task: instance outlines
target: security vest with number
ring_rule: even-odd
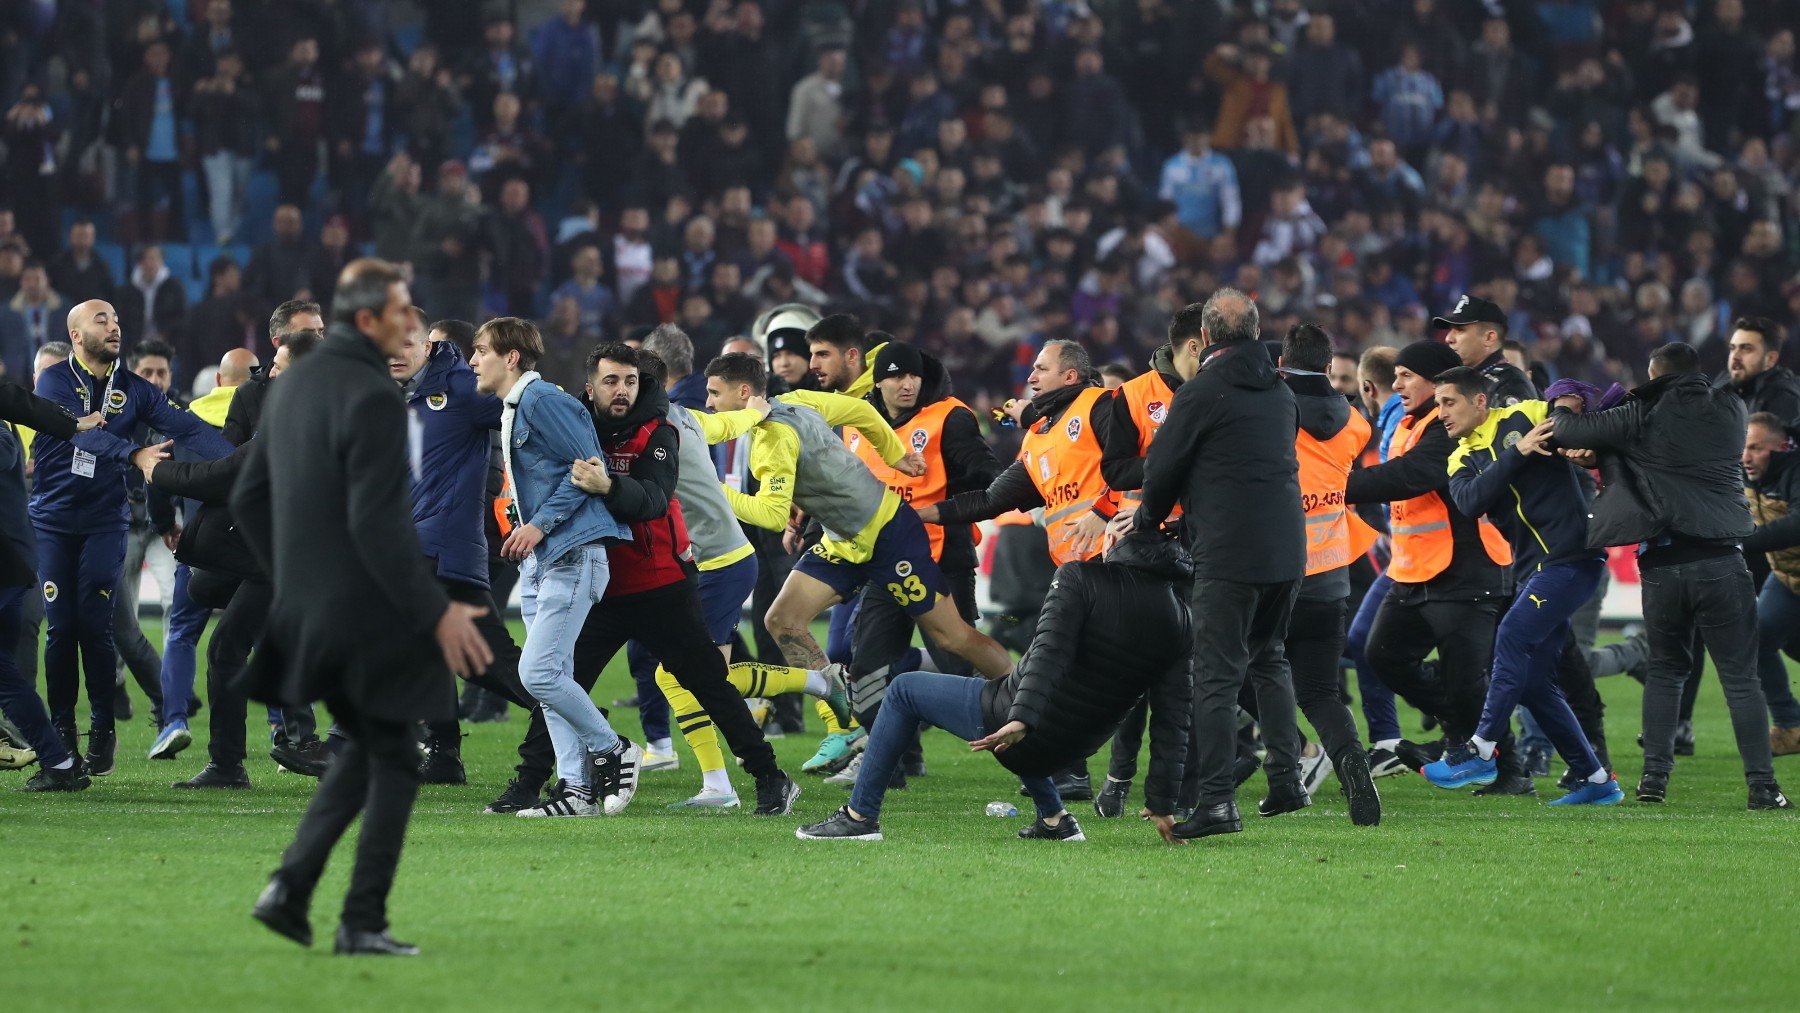
[[[1397,583],[1423,584],[1444,572],[1454,558],[1454,541],[1450,526],[1449,508],[1439,493],[1432,492],[1390,504],[1390,522],[1393,556],[1386,574]],[[1439,409],[1435,406],[1421,417],[1406,416],[1399,424],[1389,454],[1390,461],[1401,457],[1414,447],[1430,425],[1439,425]],[[1510,545],[1500,531],[1484,518],[1477,521],[1482,543],[1491,561],[1500,566],[1510,565],[1512,557]]]
[[[1167,418],[1175,393],[1159,369],[1153,369],[1126,382],[1113,395],[1122,398],[1138,432],[1138,457],[1145,457],[1157,433]],[[1120,503],[1135,505],[1142,501],[1142,490],[1138,489],[1118,492]],[[1169,521],[1182,517],[1181,505],[1175,504],[1170,511]]]
[[[1109,493],[1100,469],[1102,454],[1091,420],[1095,404],[1106,391],[1096,386],[1082,391],[1055,421],[1047,419],[1030,428],[1024,439],[1018,460],[1023,464],[1045,504],[1044,519],[1052,562],[1058,566],[1067,561],[1098,557],[1099,549],[1080,556],[1073,549],[1074,532],[1070,523],[1092,509],[1099,498]]]
[[[945,420],[952,410],[968,407],[955,397],[946,397],[919,409],[910,421],[897,427],[896,433],[909,450],[923,455],[926,466],[925,474],[918,477],[909,476],[887,465],[876,448],[853,427],[844,427],[843,443],[866,464],[872,474],[905,502],[916,508],[939,503],[947,497],[948,477],[941,448]],[[946,529],[940,524],[925,524],[933,558],[942,563]]]
[[[1303,507],[1306,516],[1307,554],[1306,576],[1311,576],[1346,566],[1375,542],[1378,533],[1345,506],[1346,479],[1373,431],[1361,412],[1351,411],[1347,425],[1334,436],[1322,441],[1301,428],[1295,442]]]

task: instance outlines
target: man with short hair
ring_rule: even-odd
[[[1490,516],[1507,534],[1513,552],[1514,600],[1497,627],[1491,677],[1479,726],[1466,742],[1451,742],[1442,757],[1422,768],[1425,778],[1442,789],[1490,782],[1497,775],[1496,748],[1509,732],[1514,709],[1523,704],[1568,765],[1575,787],[1551,805],[1611,805],[1623,800],[1623,792],[1590,741],[1558,684],[1557,663],[1572,636],[1570,618],[1594,595],[1605,555],[1586,546],[1586,497],[1571,463],[1544,447],[1552,425],[1545,423],[1551,406],[1537,399],[1498,409],[1488,407],[1489,382],[1478,370],[1462,365],[1434,376],[1435,397],[1445,430],[1458,444],[1448,461],[1450,495],[1459,510],[1470,517]]]
[[[1502,408],[1537,398],[1538,392],[1527,374],[1507,360],[1502,346],[1508,331],[1507,316],[1497,304],[1477,296],[1463,295],[1448,315],[1432,318],[1433,330],[1444,332],[1443,340],[1458,356],[1462,364],[1480,372],[1490,385],[1492,407]]]
[[[1258,810],[1266,818],[1310,805],[1299,779],[1296,703],[1282,645],[1306,563],[1306,536],[1296,457],[1297,417],[1295,400],[1258,340],[1260,327],[1255,304],[1240,291],[1223,287],[1207,300],[1202,313],[1201,346],[1205,351],[1197,373],[1178,390],[1145,460],[1143,498],[1131,526],[1148,530],[1160,525],[1180,500],[1184,539],[1195,562],[1192,610],[1206,619],[1194,629],[1194,729],[1199,767],[1197,809],[1172,832],[1183,839],[1243,831],[1233,796],[1237,700],[1247,678],[1253,679],[1268,757],[1265,767],[1271,791]]]
[[[1772,721],[1770,739],[1773,756],[1800,754],[1800,705],[1793,694],[1783,653],[1800,650],[1800,463],[1800,453],[1793,450],[1787,422],[1773,412],[1759,412],[1749,417],[1747,440],[1742,460],[1746,478],[1746,494],[1757,529],[1743,541],[1745,554],[1765,553],[1771,571],[1758,594],[1758,669]]]
[[[540,805],[518,811],[521,817],[578,817],[621,813],[636,793],[642,750],[616,732],[574,678],[573,659],[566,653],[594,605],[602,599],[610,574],[606,543],[630,536],[599,499],[576,487],[569,478],[575,461],[599,457],[600,449],[591,419],[576,399],[541,379],[534,368],[544,355],[542,337],[533,323],[504,316],[488,322],[477,331],[471,363],[479,392],[502,397],[502,450],[519,520],[502,549],[507,558],[521,562],[522,607],[527,633],[519,665],[522,684],[542,704],[556,755],[559,783]]]
[[[822,390],[843,394],[856,394],[852,389],[866,371],[865,331],[861,322],[851,314],[834,314],[821,319],[807,330],[806,339],[809,346],[809,368]]]
[[[80,217],[70,226],[68,246],[48,266],[50,284],[66,299],[76,303],[93,299],[111,299],[114,293],[114,280],[107,264],[95,251],[96,229],[92,220]]]
[[[153,494],[133,475],[127,475],[131,519],[121,582],[114,600],[114,633],[119,661],[117,669],[119,716],[129,716],[129,702],[123,686],[127,669],[152,704],[157,724],[163,723],[161,656],[143,633],[139,615],[139,584],[147,562],[156,582],[165,619],[171,614],[175,564],[172,541],[179,536],[168,497]],[[139,341],[128,358],[129,368],[168,395],[172,377],[173,350],[163,342],[152,339]]]
[[[1731,388],[1744,402],[1748,413],[1771,412],[1781,419],[1784,425],[1800,425],[1800,379],[1787,367],[1779,364],[1783,343],[1783,332],[1780,326],[1767,318],[1751,316],[1736,319],[1729,340],[1729,354],[1726,374],[1719,379],[1719,386]]]
[[[131,432],[141,420],[206,459],[226,456],[233,448],[198,417],[174,407],[156,387],[118,364],[122,335],[113,305],[91,300],[76,306],[68,313],[67,330],[75,351],[68,362],[46,370],[37,380],[38,394],[83,417],[99,410],[106,419],[106,429],[83,432],[70,441],[46,435],[34,442],[35,478],[29,515],[38,534],[42,584],[49,627],[45,655],[46,684],[50,692],[52,717],[71,752],[75,747],[75,709],[80,672],[85,667],[92,721],[87,761],[91,774],[111,774],[117,742],[114,726],[113,699],[116,676],[112,597],[122,573],[129,520],[125,471],[144,457],[166,457],[168,442],[141,448],[115,434]]]
[[[1559,396],[1552,431],[1559,449],[1598,451],[1597,461],[1578,454],[1583,467],[1598,463],[1607,482],[1589,511],[1588,545],[1637,545],[1651,655],[1644,697],[1644,773],[1635,792],[1639,801],[1660,803],[1666,799],[1682,690],[1693,658],[1692,631],[1698,626],[1725,693],[1748,788],[1748,807],[1753,810],[1792,808],[1775,781],[1769,744],[1769,718],[1757,668],[1755,589],[1738,545],[1756,531],[1744,494],[1742,460],[1748,417],[1738,393],[1713,388],[1702,374],[1694,347],[1678,342],[1659,347],[1650,357],[1649,379],[1613,408],[1588,414],[1582,396]]]

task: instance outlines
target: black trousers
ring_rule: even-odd
[[[1392,689],[1414,707],[1439,719],[1450,742],[1464,742],[1474,735],[1484,709],[1493,657],[1494,639],[1501,607],[1499,602],[1429,600],[1408,591],[1406,585],[1395,585],[1376,613],[1365,652],[1371,664],[1379,670]],[[1500,743],[1500,771],[1510,775],[1524,772],[1510,730]],[[1434,676],[1428,675],[1421,663],[1434,646],[1440,655]]]
[[[758,563],[758,575],[751,599],[752,633],[755,659],[767,663],[786,664],[784,655],[762,621],[795,564],[797,557],[783,549],[781,534],[747,526],[742,527],[753,547]],[[784,694],[773,698],[774,720],[785,730],[792,732],[803,730],[805,709],[803,694]]]
[[[440,583],[452,601],[487,608],[487,613],[475,619],[474,623],[494,657],[486,672],[465,681],[529,710],[539,706],[523,687],[518,675],[519,648],[512,639],[501,609],[494,604],[495,596],[491,590],[474,584],[440,578]],[[453,718],[445,721],[428,723],[428,732],[433,742],[452,743],[460,740],[459,722]],[[451,696],[451,712],[455,714],[457,690],[453,681],[448,690]],[[511,579],[516,582],[516,568]]]
[[[387,928],[386,907],[419,785],[418,755],[410,724],[367,717],[344,699],[326,699],[344,743],[327,770],[297,828],[295,838],[283,854],[278,875],[302,898],[310,898],[331,854],[351,822],[361,815],[363,820],[342,915],[342,924],[359,931],[381,931]]]
[[[1323,600],[1300,599],[1296,602],[1285,642],[1285,652],[1292,677],[1297,705],[1312,725],[1326,754],[1336,766],[1348,752],[1361,748],[1354,719],[1344,700],[1341,686],[1339,662],[1345,646],[1348,615],[1347,599]]]
[[[728,677],[728,666],[707,628],[693,576],[651,591],[604,599],[592,608],[573,649],[575,681],[589,692],[608,663],[632,639],[642,642],[683,687],[693,694],[750,775],[759,778],[779,771],[774,752]],[[535,709],[520,751],[519,777],[525,784],[546,782],[554,768],[554,753],[540,709]]]
[[[248,700],[233,687],[266,623],[272,600],[272,585],[265,581],[247,579],[238,585],[216,626],[207,650],[209,717],[209,759],[220,767],[233,767],[243,763],[247,754],[246,724]]]
[[[1197,804],[1204,807],[1234,800],[1233,764],[1237,754],[1237,724],[1238,694],[1248,679],[1256,694],[1267,751],[1265,773],[1272,788],[1297,781],[1299,741],[1296,698],[1283,647],[1300,581],[1260,584],[1217,578],[1196,578],[1192,593],[1193,613],[1203,619],[1195,623],[1193,656],[1195,680],[1194,723],[1198,759]]]

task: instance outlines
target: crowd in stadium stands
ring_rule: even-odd
[[[1782,0],[1540,0],[590,0],[412,3],[401,0],[20,0],[0,10],[0,362],[17,378],[72,304],[109,295],[130,342],[158,336],[176,348],[179,390],[240,344],[270,354],[259,328],[273,306],[296,295],[328,302],[337,272],[363,250],[410,266],[416,298],[436,318],[530,317],[543,324],[551,362],[573,365],[593,343],[672,321],[690,332],[702,363],[767,307],[796,300],[846,310],[939,356],[981,406],[1015,391],[1045,339],[1079,339],[1097,363],[1143,364],[1174,311],[1227,284],[1254,296],[1271,336],[1303,319],[1320,323],[1345,350],[1410,343],[1464,291],[1499,303],[1515,337],[1551,377],[1637,381],[1649,350],[1679,338],[1719,371],[1736,317],[1771,317],[1791,336],[1800,314],[1793,201],[1800,5]]]

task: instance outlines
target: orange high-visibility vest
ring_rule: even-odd
[[[1018,460],[1022,462],[1045,504],[1044,526],[1047,532],[1051,559],[1058,566],[1067,561],[1098,557],[1099,548],[1084,556],[1077,555],[1073,548],[1074,535],[1070,524],[1092,509],[1097,500],[1109,493],[1100,471],[1101,449],[1092,428],[1092,415],[1097,401],[1107,392],[1103,388],[1093,387],[1083,390],[1054,424],[1046,419],[1030,429],[1024,439]]]
[[[1175,394],[1159,371],[1154,368],[1124,383],[1115,393],[1115,397],[1123,398],[1139,434],[1137,453],[1140,458],[1146,457],[1152,442],[1168,415]],[[1117,495],[1121,502],[1135,505],[1142,502],[1142,489],[1121,492]],[[1177,503],[1171,509],[1168,520],[1173,522],[1182,516],[1182,507]]]
[[[1321,441],[1300,429],[1296,443],[1302,499],[1306,517],[1308,577],[1343,567],[1372,546],[1379,534],[1345,505],[1345,488],[1348,474],[1368,441],[1372,428],[1360,412],[1352,411],[1349,423],[1331,439]]]
[[[844,426],[843,438],[846,447],[858,456],[878,479],[915,508],[939,503],[947,497],[947,477],[942,450],[942,436],[945,419],[952,410],[968,406],[951,396],[921,408],[910,422],[896,429],[896,433],[909,449],[922,455],[927,467],[925,475],[915,478],[889,467],[876,450],[854,427]],[[933,558],[941,562],[946,531],[941,524],[926,524]],[[979,538],[971,524],[972,538]]]
[[[1390,525],[1393,555],[1386,575],[1398,583],[1425,583],[1443,572],[1453,560],[1454,548],[1448,507],[1439,493],[1432,492],[1390,504]],[[1390,462],[1402,456],[1413,448],[1430,425],[1438,425],[1439,411],[1435,406],[1426,415],[1416,420],[1410,414],[1400,422],[1390,449]],[[1510,565],[1512,557],[1511,547],[1503,535],[1483,517],[1478,522],[1482,542],[1490,559],[1498,565]]]

